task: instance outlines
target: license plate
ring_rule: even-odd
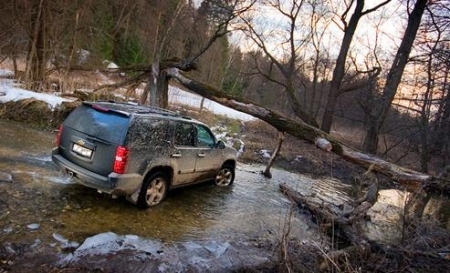
[[[86,148],[74,143],[72,150],[76,153],[82,156],[90,158],[92,155],[92,150]]]

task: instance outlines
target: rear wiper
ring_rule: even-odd
[[[111,143],[105,140],[101,139],[97,137],[91,136],[86,137],[87,140],[90,140],[98,142],[109,145],[111,145]]]

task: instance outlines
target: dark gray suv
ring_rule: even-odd
[[[57,145],[52,152],[52,160],[62,170],[84,185],[115,196],[126,196],[128,200],[143,208],[156,205],[164,199],[169,189],[212,180],[219,186],[229,186],[234,182],[236,162],[236,150],[217,140],[209,128],[203,123],[167,110],[116,102],[85,102],[70,114],[60,127],[56,139]]]

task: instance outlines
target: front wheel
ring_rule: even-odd
[[[229,165],[224,165],[220,170],[216,176],[215,180],[215,184],[218,186],[229,186],[234,182],[235,174],[234,167],[233,167]]]
[[[156,172],[149,177],[143,184],[139,195],[137,203],[138,207],[143,208],[147,208],[158,204],[166,197],[168,189],[168,179],[166,174],[162,172]]]

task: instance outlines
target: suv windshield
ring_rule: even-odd
[[[122,142],[123,137],[126,132],[129,121],[129,117],[110,111],[104,112],[93,109],[89,106],[84,105],[74,110],[72,114],[67,119],[65,123],[68,127],[74,128],[88,135],[96,137],[106,141],[118,144]]]

